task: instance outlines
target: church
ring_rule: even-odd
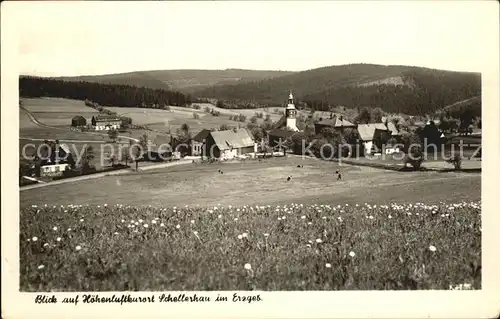
[[[285,113],[275,124],[272,130],[269,131],[268,134],[269,145],[273,148],[280,148],[280,145],[285,142],[285,140],[300,132],[296,125],[296,121],[297,111],[295,107],[294,100],[292,92],[290,92],[287,104],[285,108]]]

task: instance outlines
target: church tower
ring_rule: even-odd
[[[291,91],[288,99],[288,103],[285,110],[286,120],[286,127],[289,131],[290,130],[298,132],[299,130],[296,125],[296,110],[292,93]]]

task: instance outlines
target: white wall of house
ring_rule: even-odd
[[[204,144],[197,142],[193,142],[192,145],[192,155],[195,156],[201,155],[202,151],[202,145]]]
[[[372,147],[373,145],[373,141],[365,141],[364,143],[363,141],[364,149],[364,153],[367,154],[371,154]]]
[[[229,149],[221,152],[221,158],[226,159],[232,159],[238,155],[238,149]]]
[[[386,148],[385,151],[386,154],[392,154],[399,153],[400,151],[400,149],[396,147],[389,147],[391,148]]]
[[[95,129],[96,131],[107,130],[114,129],[116,130],[120,128],[120,124],[116,124],[100,123],[96,123]]]
[[[52,165],[48,165],[40,167],[40,172],[41,176],[51,176],[62,175],[62,173],[70,168],[70,164],[56,164]]]

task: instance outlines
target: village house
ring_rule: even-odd
[[[204,146],[209,134],[211,133],[211,131],[207,129],[203,129],[196,135],[192,138],[191,143],[191,155],[194,156],[203,156],[201,157],[207,156]]]
[[[373,153],[374,149],[379,148],[380,151],[381,145],[374,145],[374,141],[378,138],[384,133],[388,133],[391,134],[391,132],[384,123],[371,123],[369,124],[358,124],[357,128],[360,139],[363,144],[364,150],[364,155],[368,155]]]
[[[50,151],[46,150],[47,152],[42,151],[41,158],[38,163],[39,171],[36,175],[46,177],[62,176],[65,171],[71,170],[74,164],[74,161],[68,145],[64,144],[59,144],[57,140],[54,144],[47,146],[50,147]]]
[[[317,134],[321,134],[322,130],[326,128],[331,128],[342,133],[345,128],[352,128],[352,129],[356,128],[356,125],[347,120],[341,115],[337,115],[332,113],[330,116],[330,118],[324,119],[321,118],[319,121],[314,124],[315,128],[315,133]]]
[[[206,154],[209,157],[225,159],[231,159],[238,156],[252,153],[256,153],[257,144],[256,144],[252,135],[248,130],[244,128],[229,130],[221,131],[213,131],[208,134],[205,145],[206,149]]]
[[[116,130],[120,129],[122,122],[122,121],[119,117],[113,116],[101,115],[97,115],[99,116],[92,117],[92,126],[94,126],[96,131],[107,130],[115,129]]]

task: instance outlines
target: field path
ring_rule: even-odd
[[[28,116],[33,123],[41,127],[53,129],[57,130],[68,131],[68,129],[52,126],[47,125],[39,121],[34,115],[34,114],[22,106],[19,106]],[[140,140],[127,136],[118,135],[117,138],[123,138],[121,139],[131,140],[135,142],[137,142]],[[83,135],[87,134],[94,135],[106,136],[106,134],[99,133],[95,132],[79,132]],[[37,139],[29,137],[19,138],[21,139],[25,139],[25,140],[29,139],[34,141]],[[76,141],[71,141],[72,142],[90,142],[88,141],[83,141],[80,140]],[[70,141],[66,141],[66,142],[70,142]]]
[[[129,173],[136,173],[135,169],[131,168],[126,169],[122,169],[114,171],[105,172],[86,175],[70,178],[43,183],[36,184],[20,187],[20,191],[50,186],[76,182],[86,180],[100,178],[108,176],[112,176],[121,175]],[[192,160],[180,160],[180,161],[158,164],[151,165],[142,167],[139,167],[139,172],[155,169],[164,168],[185,164],[192,163]]]

